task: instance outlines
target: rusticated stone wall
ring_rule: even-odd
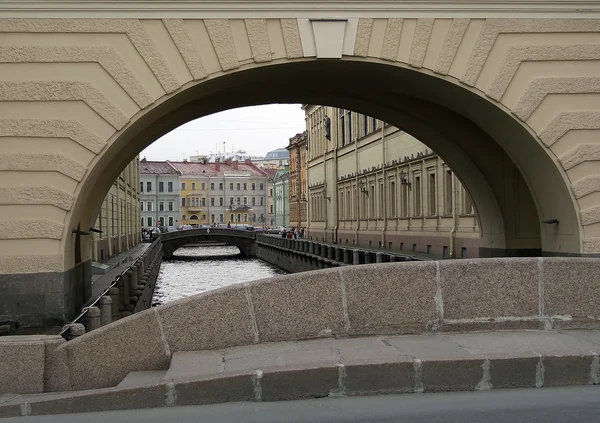
[[[444,2],[445,18],[403,2],[387,3],[371,13],[371,2],[330,5],[307,3],[292,9],[283,2],[254,10],[227,7],[214,11],[215,3],[197,2],[186,15],[139,4],[126,12],[105,4],[107,19],[85,6],[28,10],[0,4],[0,173],[0,289],[11,297],[10,312],[29,314],[36,308],[24,300],[34,292],[40,299],[35,303],[52,305],[38,311],[57,321],[70,318],[75,283],[69,272],[92,259],[90,243],[77,244],[72,229],[92,227],[105,194],[122,169],[144,148],[162,134],[194,118],[242,105],[279,102],[332,103],[373,115],[409,131],[443,156],[471,194],[481,221],[481,245],[497,253],[530,249],[552,255],[600,254],[600,195],[598,126],[600,105],[597,70],[600,50],[600,19],[591,19],[571,3],[541,9],[532,2],[514,14],[488,9],[483,5],[465,7]],[[541,235],[531,236],[526,229],[531,217],[518,214],[524,204],[534,204]],[[559,226],[539,223],[557,218]],[[513,186],[512,173],[523,183]],[[8,305],[0,301],[0,310],[9,310]],[[445,125],[426,125],[434,121]]]

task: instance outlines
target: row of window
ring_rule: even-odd
[[[134,205],[121,198],[117,201],[116,195],[109,193],[105,198],[98,215],[96,228],[103,232],[101,237],[113,235],[131,233],[135,232],[134,226],[136,219]]]
[[[206,197],[192,197],[190,198],[181,198],[181,207],[206,207]],[[246,205],[250,205],[248,202],[248,197],[243,197],[243,202],[241,197],[229,197],[229,204]],[[256,207],[257,203],[257,197],[251,197],[251,205]],[[215,197],[210,197],[210,206],[215,206],[216,202]],[[259,200],[258,203],[261,207],[264,205],[264,197],[258,197]],[[219,197],[219,206],[224,206],[224,197]]]
[[[141,211],[145,211],[149,212],[153,211],[154,205],[153,201],[149,201],[145,202],[143,201],[139,204],[141,204]],[[167,207],[167,211],[174,211],[174,202],[172,201],[168,201],[167,203],[166,201]],[[159,210],[157,211],[165,211],[165,203],[164,201],[159,201]]]
[[[358,139],[367,135],[372,132],[378,130],[378,120],[375,118],[353,112],[349,110],[339,109],[338,112],[340,121],[339,126],[340,133],[339,135],[341,146],[352,143]],[[356,122],[352,122],[353,115],[355,116]]]
[[[243,188],[244,191],[248,190],[248,183],[238,183],[235,186],[239,192]],[[251,183],[251,190],[256,192],[256,183]],[[191,185],[191,191],[196,190],[196,183],[192,182]],[[210,190],[215,190],[215,183],[210,183]],[[234,190],[234,183],[229,183],[229,190]],[[260,191],[264,190],[264,184],[260,182],[259,187]],[[186,184],[185,182],[181,184],[181,189],[184,190],[186,189]],[[223,190],[224,183],[219,183],[219,190]],[[201,183],[201,190],[205,190],[205,183]]]
[[[260,213],[260,217],[253,213],[250,214],[250,216],[246,213],[239,213],[235,214],[233,213],[229,215],[229,222],[247,223],[251,221],[256,222],[264,223],[265,219],[264,214]],[[204,214],[201,215],[201,218],[197,215],[194,214],[189,216],[188,220],[186,215],[182,215],[182,221],[190,220],[188,221],[200,220],[205,221],[207,216]],[[225,223],[225,214],[219,214],[218,222],[216,220],[216,215],[211,213],[211,223],[221,223]]]
[[[238,190],[248,190],[248,183],[238,183],[235,185]],[[149,181],[145,183],[146,185],[146,192],[148,193],[152,192],[152,183],[153,182]],[[158,182],[158,192],[164,192],[164,182],[160,181],[162,182]],[[167,192],[173,192],[173,182],[167,182]],[[197,185],[195,182],[191,182],[191,189],[192,191],[196,190]],[[144,193],[144,182],[140,182],[140,192]],[[203,192],[206,188],[206,183],[200,183],[200,188]],[[182,181],[181,186],[181,190],[186,190],[186,183]],[[210,183],[210,190],[215,191],[215,183]],[[251,190],[254,191],[256,190],[256,183],[251,183]],[[259,186],[259,190],[262,191],[264,190],[264,184],[260,182]],[[219,190],[224,190],[224,183],[219,183]],[[229,183],[229,190],[234,190],[234,183]]]
[[[412,180],[401,179],[399,185],[396,180],[388,180],[387,190],[381,178],[377,182],[373,181],[359,183],[359,188],[354,184],[344,186],[338,193],[340,220],[352,220],[357,218],[357,213],[359,219],[380,219],[385,217],[384,211],[384,199],[387,206],[387,217],[391,218],[402,217],[413,217],[447,215],[451,215],[453,211],[453,204],[456,200],[458,213],[469,215],[474,213],[472,200],[462,186],[458,185],[457,194],[459,198],[454,199],[453,179],[455,184],[460,184],[454,177],[451,170],[444,170],[442,186],[438,186],[437,172],[430,170],[426,176],[426,184],[422,184],[422,174],[414,174]],[[437,195],[439,188],[443,189],[442,196]],[[360,211],[356,209],[357,202],[360,202]],[[427,201],[423,204],[423,196]]]
[[[152,182],[148,181],[150,182],[146,182],[146,192],[148,193],[152,192]],[[158,182],[158,192],[164,192],[164,182],[160,181],[162,182]],[[173,182],[168,182],[167,185],[167,192],[173,192]],[[140,182],[140,192],[143,193],[144,191],[144,182]]]
[[[330,109],[320,106],[307,116],[308,136],[311,141],[309,145],[309,154],[311,159],[318,157],[324,153],[328,148],[328,141],[334,140],[335,144],[341,147],[354,142],[363,137],[380,129],[382,124],[378,119],[364,115],[345,109]],[[331,131],[331,124],[335,123],[336,131]],[[331,119],[326,115],[328,111],[333,114]]]

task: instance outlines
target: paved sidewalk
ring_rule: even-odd
[[[0,402],[0,416],[35,415],[217,403],[236,401],[270,401],[343,396],[403,393],[470,391],[497,389],[599,384],[600,331],[523,331],[519,332],[503,332],[370,337],[366,338],[330,339],[250,345],[211,351],[174,352],[169,369],[132,372],[116,387],[95,390],[34,395],[6,396]]]
[[[103,275],[92,275],[92,298],[96,298],[102,294],[110,286],[117,276],[123,272],[138,257],[146,251],[151,244],[147,243],[141,243],[111,258],[110,259],[102,263],[111,267],[110,271]]]

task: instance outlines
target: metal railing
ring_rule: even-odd
[[[71,339],[69,333],[72,325],[78,323],[82,324],[87,327],[87,314],[90,309],[98,304],[102,297],[108,295],[109,291],[116,286],[123,276],[127,272],[133,267],[145,259],[146,253],[152,249],[155,243],[160,242],[156,238],[149,247],[132,262],[119,274],[115,278],[108,288],[107,288],[98,296],[90,302],[86,303],[79,314],[72,320],[69,323],[65,324],[59,333],[59,335],[66,339],[67,341]]]

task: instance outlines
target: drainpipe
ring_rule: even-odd
[[[450,232],[450,257],[455,259],[456,255],[456,250],[455,241],[457,226],[457,187],[458,185],[453,171],[452,173],[452,178],[451,182],[453,195],[452,196],[452,218],[453,224],[452,228]]]
[[[323,235],[325,242],[328,242],[327,237],[327,232],[329,220],[328,217],[328,202],[327,198],[324,198],[325,214],[324,212],[325,223],[324,221]],[[325,192],[326,197],[327,195],[327,151],[327,144],[325,144],[325,151],[323,155],[323,161],[324,181],[324,185],[323,189]]]
[[[354,150],[355,156],[355,162],[356,174],[355,178],[356,188],[356,196],[355,200],[356,204],[356,217],[355,240],[355,245],[359,245],[359,234],[361,218],[361,209],[360,205],[362,200],[361,193],[359,185],[359,169],[358,150],[357,152],[358,145],[358,141],[356,141]]]
[[[388,205],[387,196],[387,192],[386,165],[386,158],[385,135],[385,124],[382,120],[381,136],[382,148],[382,164],[383,186],[383,199],[382,203],[383,209],[383,218],[384,222],[381,234],[382,243],[382,247],[385,248],[386,242],[386,236],[388,221],[388,216],[387,203]]]
[[[155,184],[156,196],[156,209],[155,207],[156,213],[156,222],[158,222],[159,218],[159,197],[158,182],[159,176],[157,173],[156,178]]]
[[[331,197],[333,202],[335,200],[334,214],[335,224],[333,230],[333,243],[337,244],[338,240],[339,218],[339,212],[338,189],[338,184],[337,180],[338,176],[338,148],[337,137],[332,137],[335,141],[334,147],[333,168],[333,181],[334,191]]]

